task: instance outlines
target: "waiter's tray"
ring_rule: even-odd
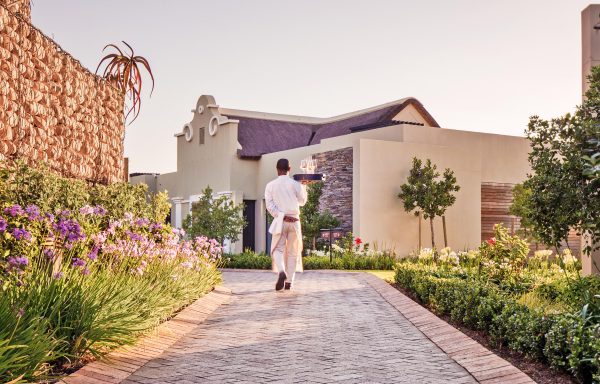
[[[326,180],[325,179],[325,175],[323,174],[297,174],[293,175],[294,180],[301,182],[314,183],[322,181]]]

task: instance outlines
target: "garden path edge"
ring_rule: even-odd
[[[362,273],[364,280],[403,316],[452,359],[461,366],[480,383],[488,384],[503,383],[519,384],[536,383],[530,377],[504,359],[498,356],[477,342],[449,324],[396,289],[388,283],[373,275]]]
[[[88,364],[72,374],[60,379],[58,383],[73,384],[105,384],[109,383],[116,384],[120,383],[148,362],[157,357],[202,322],[221,305],[229,303],[232,297],[231,290],[219,284],[213,291],[204,295],[182,310],[169,320],[162,323],[154,330],[141,338],[132,346],[123,346],[108,354],[101,359]]]

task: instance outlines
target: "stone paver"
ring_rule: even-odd
[[[179,383],[442,383],[534,383],[528,376],[431,313],[380,279],[370,274],[337,272],[307,272],[298,275],[293,291],[274,292],[274,274],[260,271],[224,271],[224,285],[187,308],[170,321],[161,325],[156,335],[148,337],[131,349],[110,353],[108,361],[89,364],[63,381],[70,384],[87,383],[91,384],[122,383],[132,384]]]
[[[309,272],[298,275],[294,291],[278,292],[273,291],[274,277],[271,273],[251,272],[224,272],[225,286],[232,290],[232,300],[219,308],[181,340],[129,376],[123,383],[265,383],[270,382],[295,383],[475,383],[475,379],[462,367],[445,353],[404,317],[370,285],[364,274]]]

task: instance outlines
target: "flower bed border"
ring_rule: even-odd
[[[222,286],[217,286],[214,290],[203,296],[185,308],[171,319],[161,324],[151,333],[143,337],[133,346],[126,346],[113,351],[98,361],[91,362],[69,376],[63,378],[58,382],[69,384],[95,384],[120,383],[151,360],[159,356],[167,349],[201,323],[222,304],[228,303],[231,299],[231,290]]]
[[[487,384],[508,382],[515,384],[536,383],[531,378],[507,361],[487,349],[476,341],[464,334],[417,303],[400,292],[389,284],[377,277],[365,273],[363,276],[367,283],[374,289],[403,316],[416,327],[430,340],[452,359],[470,373],[478,382]]]

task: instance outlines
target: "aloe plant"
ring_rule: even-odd
[[[130,125],[136,119],[139,114],[141,105],[141,95],[143,82],[140,69],[143,68],[147,71],[152,81],[151,95],[154,88],[154,79],[153,74],[147,59],[142,56],[135,55],[133,48],[127,43],[123,41],[129,50],[128,54],[124,53],[119,47],[114,44],[109,44],[104,47],[103,52],[108,48],[112,48],[117,51],[109,54],[102,58],[96,70],[96,75],[102,64],[107,62],[102,75],[106,79],[115,82],[118,89],[125,93],[133,103],[125,115],[125,121],[132,112],[134,118],[130,121]]]

